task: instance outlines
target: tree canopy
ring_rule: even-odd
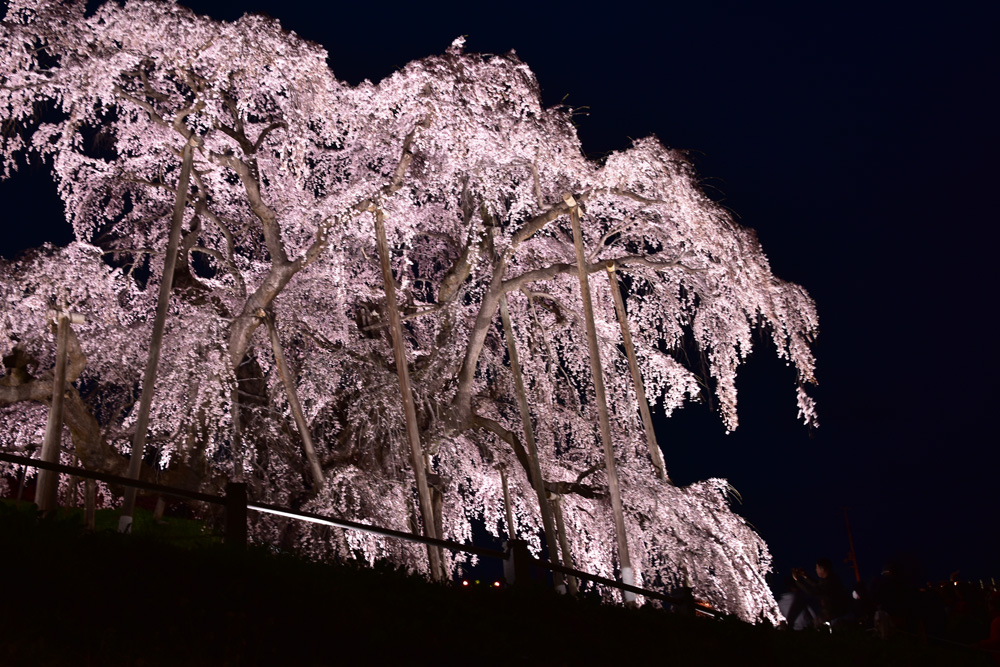
[[[88,315],[71,333],[64,459],[112,473],[125,470],[184,144],[195,145],[193,170],[149,432],[146,475],[189,487],[218,488],[228,479],[243,478],[256,499],[412,531],[419,523],[373,219],[384,217],[420,434],[441,537],[469,540],[475,519],[495,534],[506,531],[499,466],[509,474],[517,533],[539,548],[541,523],[499,308],[505,298],[524,377],[545,488],[561,507],[572,559],[579,568],[613,577],[615,548],[568,204],[567,193],[579,204],[628,537],[637,580],[651,586],[686,583],[716,607],[748,619],[778,616],[764,577],[771,561],[765,543],[728,505],[726,482],[713,479],[681,489],[657,474],[647,445],[605,269],[611,261],[627,290],[628,321],[646,390],[666,415],[705,392],[713,392],[727,428],[737,427],[736,373],[761,327],[796,371],[800,415],[809,424],[817,418],[804,386],[814,381],[810,343],[818,328],[814,305],[802,287],[776,279],[756,238],[701,192],[691,164],[651,136],[599,161],[584,156],[568,107],[543,108],[535,75],[514,55],[466,54],[459,39],[445,53],[410,63],[381,82],[350,86],[334,77],[323,49],[254,14],[223,24],[170,3],[131,1],[86,13],[84,3],[11,0],[1,29],[6,48],[0,58],[3,174],[9,175],[28,159],[45,159],[51,168],[77,241],[65,248],[44,247],[0,266],[0,351],[5,356],[0,398],[5,421],[0,447],[29,452],[41,439],[55,350],[46,311],[56,301]],[[420,551],[366,535],[328,535],[274,517],[254,520],[257,539],[294,541],[315,553],[390,558],[418,569],[427,567]],[[274,357],[277,348],[286,354],[322,473],[312,475]],[[271,345],[268,327],[277,330],[281,348]]]

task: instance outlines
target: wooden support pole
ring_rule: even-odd
[[[96,480],[87,478],[84,482],[84,525],[85,529],[91,532],[95,530],[96,510]]]
[[[503,325],[518,402],[525,441],[525,448],[530,462],[532,482],[534,487],[543,521],[544,535],[550,559],[554,562],[559,562],[559,548],[551,509],[548,502],[534,435],[518,354],[508,310],[506,296],[501,294],[499,301],[499,308]],[[563,574],[554,573],[556,587],[563,585]]]
[[[565,194],[564,199],[570,209],[570,215],[578,268],[591,367],[599,419],[599,428],[604,451],[609,490],[615,524],[615,529],[622,580],[626,585],[634,585],[634,581],[629,552],[616,465],[612,444],[609,418],[598,343],[589,283],[586,256],[584,251],[579,209],[575,200],[570,194]],[[635,593],[623,592],[626,603],[631,604],[635,602]]]
[[[287,364],[273,314],[260,310],[256,315],[264,321],[267,327],[272,348],[278,370],[284,386],[288,402],[303,443],[303,447],[315,488],[316,493],[324,488],[325,480],[322,470],[302,407],[297,395],[297,382]]]
[[[57,323],[57,348],[50,408],[41,454],[41,460],[51,463],[58,463],[63,425],[63,409],[66,373],[66,360],[69,336],[70,316],[65,307],[61,306],[54,314]],[[39,470],[35,498],[39,511],[44,513],[56,510],[59,474],[51,471]]]
[[[244,483],[227,482],[225,490],[225,511],[224,542],[228,546],[240,549],[245,549],[247,545],[247,489]]]
[[[606,262],[606,269],[620,327],[635,391],[644,427],[649,453],[658,477],[662,480],[667,480],[664,462],[658,445],[644,388],[642,377],[638,366],[624,302],[619,288],[614,261],[610,260]]]
[[[561,508],[561,496],[556,495],[551,499],[551,504],[556,523],[560,541],[562,560],[564,567],[575,569],[573,563]],[[579,592],[577,578],[572,576],[567,576],[566,578],[571,596],[575,595]]]
[[[67,505],[70,507],[78,507],[78,489],[81,478],[76,475],[70,475],[69,487],[67,495]],[[80,467],[79,457],[74,454],[73,461],[74,467]]]
[[[232,427],[231,438],[231,455],[233,459],[233,481],[240,482],[245,482],[243,459],[242,436],[242,421],[240,409],[241,402],[239,394],[239,379],[237,374],[235,377],[236,386],[231,390],[231,403],[230,403]]]
[[[18,481],[18,491],[16,497],[16,507],[20,507],[21,500],[22,500],[25,483],[27,465],[22,465]],[[29,457],[31,452],[29,451]]]
[[[162,523],[166,507],[166,501],[163,495],[158,495],[154,509],[153,516],[153,522],[157,524]]]
[[[508,483],[506,473],[506,467],[502,464],[497,466],[501,479],[504,505],[507,527],[508,539],[512,540],[516,539],[513,521],[513,515],[509,492]]]
[[[131,479],[138,479],[145,450],[146,435],[166,320],[183,221],[193,159],[193,149],[197,141],[195,137],[191,137],[182,150],[182,163],[158,300],[143,383],[127,475]],[[119,532],[130,533],[137,491],[136,487],[127,487],[119,521]]]
[[[424,465],[424,460],[408,371],[408,367],[395,291],[395,281],[392,273],[384,220],[384,213],[380,208],[371,207],[375,220],[376,236],[386,296],[393,350],[399,384],[410,451],[410,456],[418,491],[418,497],[424,534],[427,538],[440,539],[436,532],[432,502]],[[431,576],[436,581],[443,581],[445,577],[442,555],[439,546],[427,545]]]

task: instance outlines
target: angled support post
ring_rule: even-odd
[[[634,581],[629,552],[621,498],[619,481],[612,443],[606,395],[588,277],[588,266],[584,250],[578,203],[570,194],[566,194],[563,199],[569,207],[584,313],[590,360],[599,419],[599,428],[604,452],[609,491],[615,523],[615,529],[622,580],[626,585],[633,585]],[[634,604],[636,595],[626,590],[623,594],[626,604]]]
[[[182,165],[177,190],[162,279],[158,296],[157,309],[150,342],[147,363],[143,378],[142,390],[127,474],[129,479],[138,479],[145,450],[146,435],[162,343],[177,257],[193,160],[193,150],[199,140],[193,136],[185,143],[182,153]],[[130,534],[137,492],[136,487],[127,487],[119,521],[119,532]]]
[[[225,534],[224,538],[226,545],[236,548],[245,549],[247,545],[247,491],[245,483],[227,482],[225,492]]]
[[[553,495],[550,501],[553,511],[559,536],[563,566],[571,569],[575,569],[572,559],[568,537],[566,530],[561,507],[561,501],[562,497],[559,495]],[[573,576],[565,576],[570,594],[575,596],[579,590],[579,586],[577,578]]]
[[[63,424],[63,409],[66,378],[66,360],[69,342],[70,323],[82,323],[86,320],[83,315],[69,312],[64,306],[57,310],[50,311],[50,315],[57,323],[57,348],[50,408],[40,458],[47,463],[58,463]],[[58,491],[59,474],[51,471],[39,470],[36,491],[36,503],[40,512],[46,513],[55,510],[58,505],[57,495]]]
[[[510,500],[508,484],[505,465],[501,463],[497,465],[501,480],[505,513],[507,524],[508,539],[512,540],[516,538],[514,530],[512,506]]]
[[[516,344],[514,337],[505,295],[500,295],[499,305],[515,386],[525,441],[525,447],[530,462],[532,482],[536,493],[543,521],[544,535],[550,559],[554,562],[559,562],[559,548],[551,509],[547,498],[528,404]],[[562,573],[554,572],[555,586],[565,592]]]
[[[410,451],[410,458],[416,480],[422,522],[425,536],[434,539],[438,539],[435,523],[431,496],[426,474],[424,456],[420,440],[419,430],[409,377],[400,317],[396,300],[395,283],[391,268],[383,211],[372,205],[371,210],[375,219],[376,235],[386,298],[393,348]],[[431,575],[435,581],[443,581],[445,577],[442,554],[438,546],[428,544],[427,548]]]
[[[325,481],[321,466],[301,404],[298,398],[295,378],[288,367],[273,313],[259,310],[256,314],[266,325],[279,374],[285,388],[286,394],[293,417],[299,431],[303,443],[303,447],[316,491],[320,491],[325,486]]]
[[[615,261],[609,260],[605,264],[620,327],[638,404],[644,427],[650,457],[658,477],[666,482],[667,478],[663,458],[657,442],[642,378],[638,365],[628,323],[627,314],[617,279]]]

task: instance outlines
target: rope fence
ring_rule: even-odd
[[[213,495],[164,485],[0,452],[0,460],[17,465],[34,467],[102,482],[150,491],[166,496],[220,505],[225,508],[225,543],[244,548],[247,543],[247,522],[248,510],[309,522],[363,532],[500,560],[504,562],[504,574],[508,584],[529,580],[532,566],[616,589],[627,592],[675,605],[686,605],[692,602],[682,598],[624,583],[533,557],[528,550],[526,543],[520,540],[508,540],[504,551],[429,537],[339,518],[304,512],[248,500],[245,483],[227,483],[225,495]],[[698,614],[715,618],[719,614],[696,606],[694,610]]]

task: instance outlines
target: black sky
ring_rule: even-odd
[[[689,408],[663,424],[660,434],[670,475],[679,484],[716,476],[728,478],[744,497],[740,510],[771,545],[780,576],[825,554],[837,561],[848,551],[841,507],[849,507],[864,578],[873,576],[886,558],[902,554],[928,578],[939,579],[960,568],[966,578],[1000,577],[1000,513],[997,506],[998,456],[993,423],[997,413],[998,340],[995,327],[998,243],[996,200],[1000,15],[994,3],[775,3],[762,10],[739,3],[687,3],[642,10],[624,3],[543,5],[488,3],[458,5],[359,3],[349,8],[288,0],[200,1],[183,3],[214,18],[231,20],[250,10],[280,18],[284,27],[327,47],[334,73],[351,83],[382,78],[412,59],[443,52],[455,37],[468,34],[467,51],[516,52],[537,73],[545,103],[588,107],[578,119],[584,149],[592,156],[629,146],[629,138],[655,134],[668,146],[689,151],[710,195],[729,208],[742,224],[755,228],[778,276],[805,286],[818,303],[822,331],[817,346],[821,428],[811,434],[795,420],[793,375],[765,344],[749,362],[740,381],[740,429],[727,437],[719,420],[703,405]],[[67,242],[68,232],[43,169],[0,185],[5,212],[3,256],[45,240]]]

